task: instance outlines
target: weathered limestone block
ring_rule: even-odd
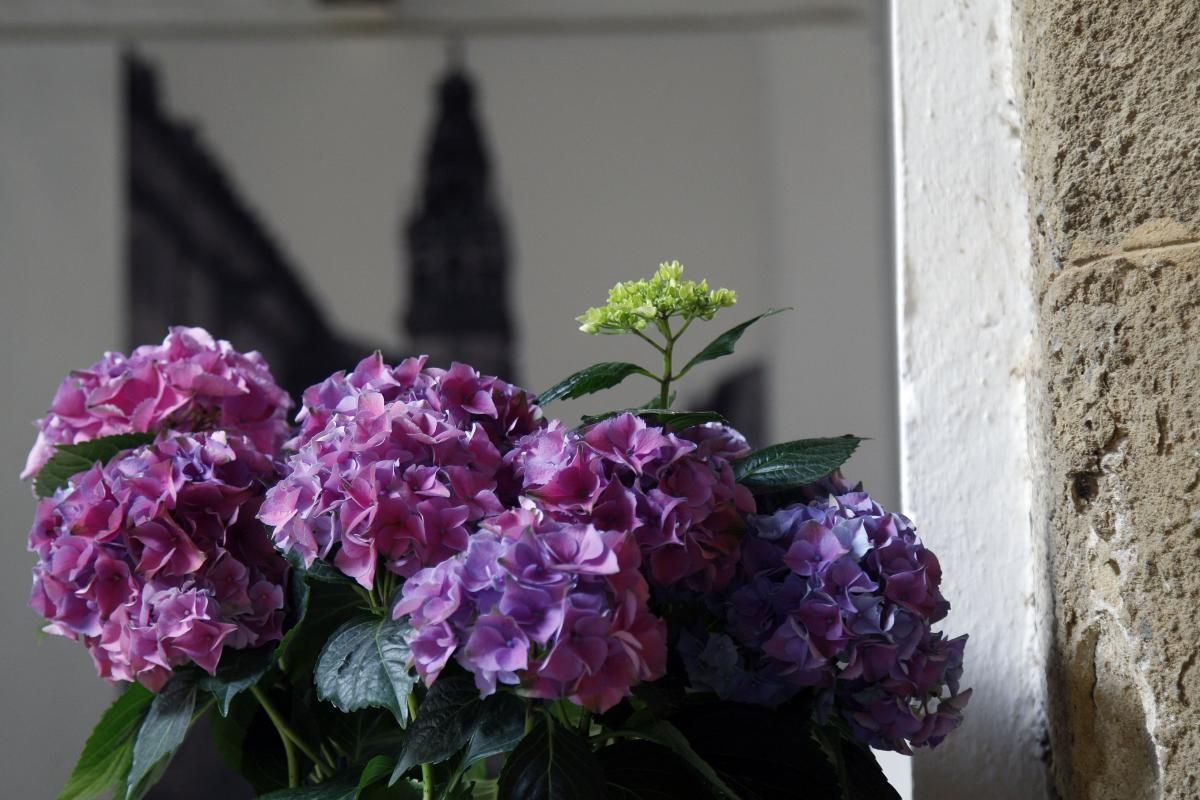
[[[1058,790],[1064,798],[1200,798],[1200,406],[1200,3],[1196,0],[1026,0],[1019,9],[1026,166],[1032,215],[1040,370],[1035,386],[1033,430],[1042,474],[1034,511],[1049,543],[1055,614],[1049,671],[1052,766]]]

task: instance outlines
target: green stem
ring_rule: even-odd
[[[422,796],[423,800],[433,800],[434,796],[434,782],[433,769],[431,764],[421,763],[422,787]],[[407,702],[410,718],[414,720],[417,716],[419,708],[414,695],[410,693],[407,698]]]
[[[294,745],[285,731],[286,726],[278,716],[273,707],[256,685],[251,690],[262,706],[275,727],[284,748],[287,763],[288,781],[289,788],[295,788],[299,786],[299,772]]]
[[[672,365],[673,349],[676,338],[669,334],[669,324],[664,326],[667,337],[666,347],[662,349],[663,357],[663,371],[660,378],[660,395],[659,402],[660,408],[666,409],[670,408],[670,389],[672,377]]]
[[[289,750],[288,740],[319,768],[325,768],[331,775],[333,771],[333,766],[321,758],[286,722],[259,686],[252,686],[251,691],[271,720],[284,742],[285,750]]]
[[[649,343],[653,347],[660,352],[664,352],[664,348],[653,339],[636,329],[632,329],[632,332],[640,338]]]

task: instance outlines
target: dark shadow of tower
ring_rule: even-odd
[[[469,77],[459,66],[452,66],[436,87],[437,116],[427,148],[418,205],[407,221],[404,232],[410,285],[409,306],[402,319],[412,351],[429,354],[431,365],[448,366],[451,361],[465,361],[485,373],[516,381],[513,353],[514,330],[508,308],[509,244],[504,218],[493,197],[490,158],[475,108],[476,89]]]

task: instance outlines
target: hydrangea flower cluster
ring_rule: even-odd
[[[725,621],[729,635],[686,636],[681,646],[692,683],[729,699],[775,705],[807,687],[819,688],[823,702],[837,707],[860,739],[878,748],[910,752],[909,746],[936,745],[958,724],[971,692],[959,688],[966,635],[950,640],[930,630],[950,609],[939,589],[941,570],[935,555],[924,547],[907,517],[886,511],[865,493],[848,486],[839,476],[825,483],[828,495],[750,519],[750,533],[742,540],[737,577],[726,594],[712,602],[712,608]]]
[[[566,523],[589,523],[602,530],[632,534],[640,549],[650,581],[659,587],[680,584],[704,591],[725,586],[734,574],[744,514],[755,510],[753,496],[734,480],[731,462],[750,452],[745,440],[731,428],[711,422],[674,435],[627,412],[594,425],[582,434],[566,431],[557,422],[522,440],[509,456],[525,491],[549,518]]]
[[[610,292],[606,306],[590,309],[578,318],[582,332],[593,334],[617,334],[643,330],[652,321],[681,317],[687,321],[695,319],[712,319],[718,310],[736,304],[736,293],[728,289],[710,290],[706,280],[696,282],[683,279],[684,267],[677,261],[662,264],[651,279],[618,283]]]
[[[630,538],[620,531],[601,531],[591,525],[538,521],[535,514],[525,509],[497,519],[491,530],[474,535],[464,553],[419,572],[407,581],[393,615],[410,617],[414,632],[409,639],[418,671],[428,684],[433,682],[452,657],[472,674],[482,695],[493,694],[498,683],[513,686],[527,696],[552,700],[563,698],[600,713],[619,703],[636,683],[660,678],[666,670],[666,624],[647,610],[648,586],[639,571],[640,553]]]
[[[28,548],[37,554],[30,605],[49,621],[46,631],[84,642],[102,678],[139,682],[157,692],[176,666],[194,663],[213,674],[225,648],[252,648],[281,638],[287,564],[274,550],[256,515],[267,482],[276,479],[276,466],[244,437],[217,432],[180,435],[134,450],[73,477],[67,487],[40,501]]]
[[[484,376],[465,364],[454,363],[449,370],[426,367],[427,356],[407,358],[394,368],[386,364],[378,350],[358,364],[349,374],[340,371],[304,391],[301,409],[296,418],[300,426],[299,434],[287,444],[296,450],[326,428],[333,415],[353,415],[356,408],[356,398],[364,392],[379,393],[385,402],[423,403],[432,411],[446,414],[451,425],[465,430],[475,423],[482,427],[491,441],[499,446],[532,432],[542,426],[540,410],[529,393],[496,377]]]
[[[310,567],[316,557],[331,558],[336,567],[368,589],[372,587],[380,557],[390,572],[406,577],[466,550],[472,532],[481,521],[500,514],[515,504],[518,486],[503,461],[510,436],[525,434],[541,426],[540,411],[529,394],[458,363],[449,370],[423,369],[424,359],[411,359],[392,369],[377,355],[363,361],[350,376],[339,374],[306,392],[299,451],[288,461],[288,475],[269,491],[260,518],[274,529],[274,541],[281,550],[297,552]]]
[[[286,416],[293,402],[274,381],[264,359],[256,352],[240,353],[225,340],[216,340],[202,328],[173,327],[162,344],[139,347],[128,356],[110,351],[88,369],[74,371],[60,384],[46,416],[35,423],[40,431],[20,477],[32,478],[49,459],[58,444],[71,444],[111,435],[135,432],[224,430],[246,436],[262,453],[275,453],[290,433]]]

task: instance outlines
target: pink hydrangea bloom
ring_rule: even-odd
[[[331,558],[336,567],[365,587],[372,587],[380,558],[392,573],[408,576],[466,550],[470,536],[481,521],[504,513],[514,506],[519,486],[501,457],[511,447],[510,438],[537,429],[543,424],[538,408],[524,391],[456,363],[450,370],[423,369],[424,359],[410,359],[397,368],[387,367],[377,355],[364,360],[350,376],[339,374],[306,392],[298,452],[288,461],[286,477],[270,490],[260,514],[281,550],[297,552],[310,566],[317,557]]]
[[[387,403],[398,401],[426,404],[431,410],[444,413],[451,424],[464,429],[474,423],[482,426],[492,441],[498,443],[517,439],[541,427],[541,415],[532,395],[495,377],[481,375],[466,364],[454,363],[449,370],[426,368],[427,356],[408,358],[395,368],[386,364],[378,351],[361,361],[349,374],[339,371],[320,383],[305,390],[297,420],[301,426],[298,434],[289,444],[294,450],[325,429],[334,414],[352,415],[356,409],[358,396],[366,392],[379,393]]]
[[[281,638],[287,566],[255,518],[266,484],[276,478],[276,466],[244,437],[216,432],[178,435],[135,450],[73,477],[68,486],[40,502],[28,546],[39,558],[34,570],[30,606],[49,621],[46,631],[83,642],[103,678],[139,682],[153,690],[160,689],[176,666],[194,663],[212,674],[225,648],[250,648]]]
[[[406,582],[393,615],[408,617],[414,629],[410,641],[417,671],[431,685],[452,658],[473,674],[482,696],[491,695],[503,683],[530,697],[568,700],[600,713],[619,703],[636,683],[658,679],[666,671],[666,625],[647,609],[648,587],[640,572],[640,552],[626,532],[596,530],[594,526],[541,521],[529,528],[522,524],[500,524],[496,530],[476,533],[464,553],[419,572]]]
[[[513,464],[526,492],[550,518],[563,522],[587,522],[602,530],[632,533],[639,545],[650,581],[659,586],[683,585],[703,591],[724,586],[733,575],[744,515],[755,510],[752,494],[735,481],[730,462],[749,453],[745,440],[731,428],[711,422],[674,435],[628,412],[591,426],[583,435],[566,431],[557,423],[524,438],[506,459]]]
[[[32,478],[49,459],[57,445],[75,443],[116,434],[165,430],[182,432],[220,429],[246,436],[260,452],[275,453],[290,433],[286,415],[292,399],[275,383],[263,358],[256,352],[240,353],[225,340],[216,340],[202,328],[173,327],[162,344],[139,347],[128,356],[111,352],[87,369],[74,371],[60,384],[46,416],[35,423],[40,431],[20,477]]]

